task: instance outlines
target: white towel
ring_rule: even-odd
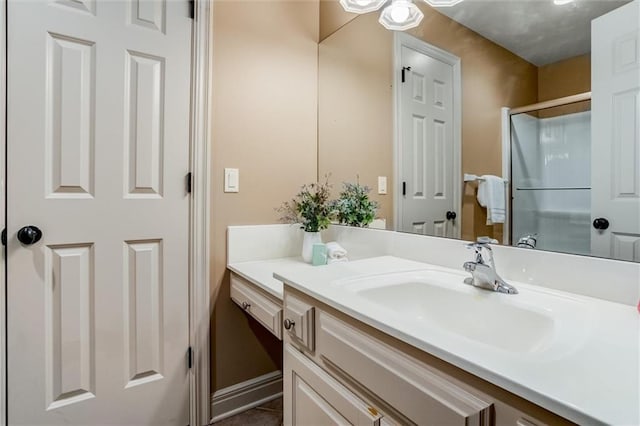
[[[342,257],[340,258],[334,258],[328,259],[327,264],[339,263],[344,262],[348,262],[348,258],[346,257]]]
[[[347,251],[341,246],[336,242],[330,242],[326,244],[327,252],[327,258],[330,259],[339,259],[346,258],[347,254]]]
[[[505,194],[505,181],[499,177],[491,175],[482,176],[478,187],[477,198],[481,206],[487,208],[487,225],[491,225],[505,222],[506,211]]]

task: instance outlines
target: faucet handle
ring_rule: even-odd
[[[492,250],[490,245],[488,241],[476,241],[478,242],[473,242],[465,244],[465,247],[469,249],[476,249],[474,250],[479,251],[482,249],[486,249],[490,251]]]
[[[493,257],[493,251],[489,243],[493,241],[487,237],[479,237],[476,242],[468,243],[464,246],[469,249],[474,249],[475,251],[476,262],[480,264],[486,264],[484,257],[483,259],[482,250],[484,249],[487,251],[489,259],[489,264],[495,269],[495,265]]]
[[[482,249],[484,248],[488,248],[485,243],[471,242],[473,243],[468,243],[464,245],[468,249],[473,249],[475,252],[475,262],[479,264],[484,264],[484,259],[482,255]]]

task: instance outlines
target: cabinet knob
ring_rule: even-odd
[[[284,326],[286,330],[290,330],[295,326],[295,322],[294,321],[289,319],[285,319],[284,322]]]
[[[242,302],[242,307],[244,310],[248,310],[251,306],[252,305],[247,302]]]

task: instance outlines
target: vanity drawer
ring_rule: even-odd
[[[255,286],[236,274],[232,273],[231,276],[230,295],[232,300],[246,312],[253,317],[279,339],[282,340],[282,319],[283,311],[282,306],[261,293]]]
[[[296,297],[289,293],[285,294],[284,322],[284,326],[288,334],[291,338],[291,342],[297,346],[312,352],[315,350],[315,308],[311,305]]]
[[[411,421],[421,425],[457,425],[466,426],[491,424],[492,402],[483,400],[417,361],[383,342],[330,315],[323,311],[318,311],[318,356],[327,365],[348,373],[350,377],[407,417]]]
[[[382,416],[379,411],[365,402],[346,388],[296,349],[288,344],[284,344],[284,424],[293,426],[298,425],[302,426],[311,425],[340,424],[380,426]]]

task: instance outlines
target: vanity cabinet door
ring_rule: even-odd
[[[420,425],[442,425],[479,426],[491,424],[492,414],[492,402],[480,398],[424,365],[381,341],[334,317],[323,311],[318,312],[318,356],[330,365],[344,371],[356,382],[390,405],[396,410],[413,422]]]
[[[495,426],[548,426],[548,424],[533,417],[503,402],[495,403]],[[557,419],[560,421],[554,422],[554,426],[558,426],[562,424],[571,424],[564,419]]]
[[[288,426],[329,425],[371,425],[380,426],[382,417],[378,411],[364,402],[289,344],[285,344],[284,353],[284,425]]]
[[[303,349],[313,352],[315,348],[315,308],[311,305],[288,293],[285,296],[284,319],[284,327],[291,338],[291,342]]]

